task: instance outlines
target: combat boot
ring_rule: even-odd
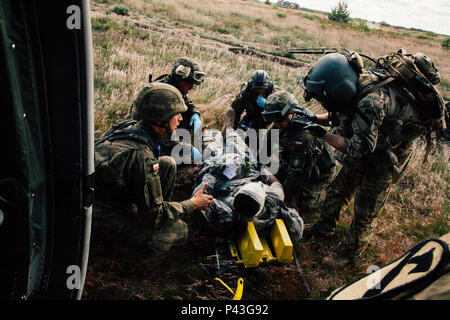
[[[358,249],[358,237],[351,233],[350,232],[338,246],[337,250],[333,253],[326,257],[322,261],[323,265],[333,270],[337,270],[346,266],[353,263],[357,253]]]
[[[320,225],[316,224],[305,224],[305,228],[303,234],[302,239],[307,240],[311,240],[319,238],[326,238],[331,236],[335,233],[333,228],[322,228]]]

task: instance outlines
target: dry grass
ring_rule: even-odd
[[[190,95],[205,111],[206,119],[212,126],[218,124],[218,113],[207,110],[214,100],[213,108],[228,107],[241,84],[249,78],[254,70],[261,68],[267,70],[278,85],[292,92],[303,102],[301,91],[295,83],[311,64],[297,69],[246,56],[238,56],[229,52],[227,43],[234,43],[270,52],[285,53],[288,48],[325,46],[330,47],[343,47],[377,57],[403,48],[410,52],[424,51],[431,56],[440,70],[443,82],[439,88],[445,96],[449,98],[450,68],[450,57],[447,50],[441,47],[442,36],[427,39],[419,39],[416,32],[395,31],[390,27],[368,33],[333,22],[320,15],[309,14],[307,19],[302,11],[278,9],[257,2],[229,1],[174,0],[152,1],[123,0],[120,4],[131,9],[125,17],[111,12],[112,1],[100,1],[108,4],[93,3],[94,46],[96,61],[97,117],[96,128],[103,132],[112,122],[126,117],[128,106],[137,90],[147,81],[149,71],[156,76],[168,72],[176,58],[190,55],[203,65],[208,75],[207,81]],[[319,56],[297,55],[304,61],[314,62]],[[308,106],[317,111],[321,108],[312,102]],[[278,17],[276,12],[284,12],[285,18]]]
[[[154,77],[169,72],[174,61],[183,55],[195,58],[203,67],[208,75],[204,83],[189,95],[199,107],[210,128],[220,128],[226,111],[243,83],[247,81],[256,69],[265,69],[277,85],[293,93],[303,104],[302,91],[297,85],[299,76],[305,74],[311,65],[319,57],[311,55],[297,56],[307,62],[301,68],[294,68],[252,56],[235,54],[229,51],[230,43],[251,47],[269,52],[282,52],[288,48],[325,46],[332,47],[344,47],[378,57],[402,48],[410,52],[422,51],[430,55],[441,72],[442,84],[439,89],[449,98],[450,68],[450,58],[449,51],[441,47],[442,36],[420,37],[420,32],[402,30],[386,27],[368,32],[354,26],[343,26],[329,21],[322,15],[271,7],[255,1],[223,0],[208,1],[198,0],[122,0],[119,4],[130,9],[127,15],[118,15],[110,11],[115,5],[111,0],[97,0],[92,2],[92,14],[95,73],[95,127],[98,133],[102,133],[113,123],[127,118],[130,105],[135,95],[148,80],[148,74],[152,73]],[[322,243],[305,244],[299,250],[302,264],[313,292],[310,298],[323,298],[337,287],[365,272],[369,264],[383,265],[404,252],[416,243],[429,237],[437,237],[449,231],[450,193],[448,187],[450,180],[448,147],[437,148],[426,163],[422,163],[424,145],[418,142],[415,146],[415,155],[404,177],[391,191],[391,197],[379,217],[377,231],[370,246],[360,259],[357,267],[340,272],[327,272],[320,266],[320,257],[334,250],[351,221],[351,208],[345,210],[337,236]],[[133,290],[138,298],[172,298],[178,294],[161,294],[157,278],[153,276],[144,291]],[[292,293],[283,295],[283,287],[273,288],[277,293],[271,296],[262,296],[255,291],[253,298],[295,298]],[[213,298],[222,297],[219,293],[211,292],[207,281],[205,297]],[[132,285],[117,274],[116,287]],[[317,113],[322,109],[318,104],[312,102],[305,104]],[[95,286],[90,282],[87,288],[87,297],[98,297],[89,286]],[[108,279],[108,272],[100,274],[90,270],[99,279]],[[201,298],[201,295],[187,294],[183,298]],[[199,277],[185,285],[197,283]],[[309,298],[299,293],[298,298]],[[166,288],[170,293],[173,288]]]

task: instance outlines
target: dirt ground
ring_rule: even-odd
[[[87,276],[83,296],[84,300],[109,300],[113,299],[128,300],[165,299],[174,300],[230,300],[234,297],[219,281],[213,279],[217,277],[234,290],[240,277],[244,279],[242,300],[282,300],[323,299],[334,289],[353,277],[342,279],[342,270],[337,271],[323,269],[319,258],[329,253],[337,244],[338,238],[320,242],[306,243],[295,249],[298,265],[294,261],[290,264],[282,264],[278,263],[264,264],[254,268],[245,268],[232,258],[226,241],[217,237],[209,228],[200,212],[194,212],[188,221],[189,231],[188,241],[183,246],[172,248],[168,254],[159,258],[151,255],[144,250],[129,249],[118,244],[108,247],[93,235]],[[174,193],[174,201],[190,198],[198,169],[186,168],[180,170]],[[350,266],[347,275],[359,272]]]

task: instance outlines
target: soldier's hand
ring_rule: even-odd
[[[314,123],[318,122],[317,121],[317,115],[309,110],[305,108],[304,107],[301,114],[305,117],[305,118]]]
[[[212,202],[213,200],[213,196],[205,194],[204,193],[204,192],[208,186],[208,184],[205,184],[202,188],[195,193],[191,199],[194,205],[195,209],[199,210],[203,210],[207,209]]]
[[[313,135],[319,138],[322,138],[327,132],[328,131],[319,125],[315,124],[310,123],[312,124],[308,124],[303,127],[303,130],[307,130],[308,131]]]
[[[198,113],[194,113],[191,118],[190,121],[190,126],[193,127],[194,134],[199,130],[201,129],[202,125],[202,121],[200,115]]]

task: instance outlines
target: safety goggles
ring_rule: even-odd
[[[194,81],[198,83],[202,83],[203,82],[206,75],[206,73],[197,71],[194,71],[192,75],[191,76],[191,77]]]
[[[290,104],[288,102],[280,112],[279,110],[271,111],[265,111],[261,113],[263,119],[266,123],[281,122],[284,118],[290,108]]]

